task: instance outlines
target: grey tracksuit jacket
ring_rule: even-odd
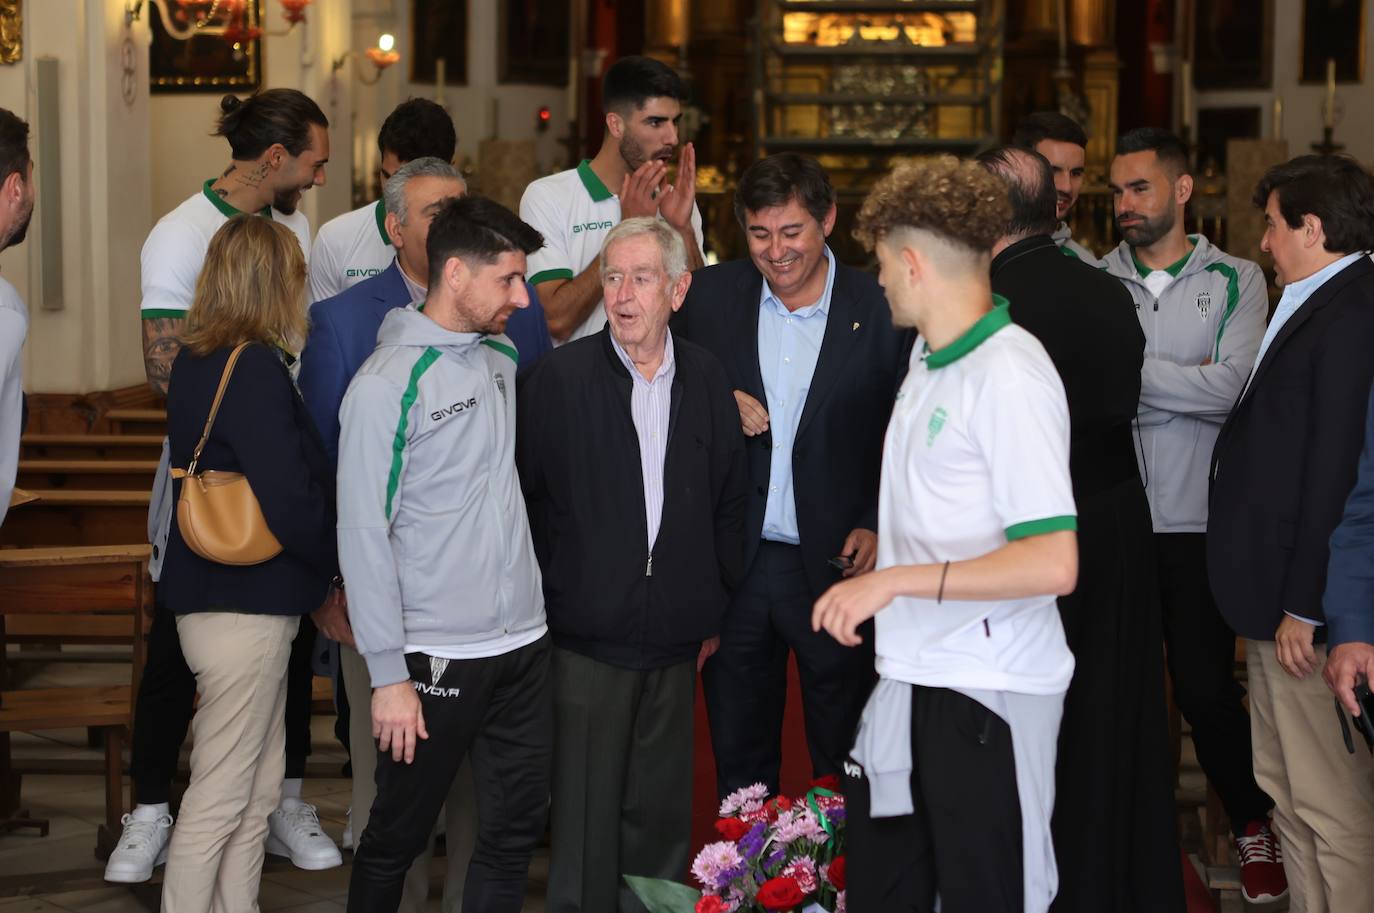
[[[1224,253],[1199,234],[1191,255],[1158,299],[1150,291],[1129,245],[1124,242],[1102,259],[1106,270],[1125,284],[1134,301],[1146,341],[1138,419],[1138,455],[1156,532],[1205,532],[1207,524],[1208,476],[1211,456],[1220,429],[1246,382],[1265,330],[1268,302],[1264,277],[1256,264]]]
[[[1060,222],[1058,228],[1052,233],[1051,238],[1059,247],[1062,252],[1092,266],[1102,268],[1102,261],[1087,248],[1073,239],[1071,227],[1066,222]]]
[[[341,570],[347,585],[348,610],[359,653],[366,659],[374,688],[408,680],[403,646],[445,646],[493,657],[526,643],[546,630],[541,581],[514,461],[517,352],[506,337],[450,332],[412,307],[391,310],[380,327],[377,348],[355,375],[342,402],[338,471],[338,539]]]

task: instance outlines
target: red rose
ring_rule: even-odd
[[[695,906],[695,913],[726,913],[728,906],[719,896],[713,895],[704,895],[697,902]]]
[[[738,818],[733,817],[716,820],[715,828],[721,837],[732,842],[737,841],[749,831],[751,826]]]
[[[831,774],[818,778],[812,780],[810,784],[811,788],[818,788],[828,790],[834,792],[839,792],[841,787],[839,776]]]
[[[841,891],[845,889],[846,881],[846,857],[843,855],[838,856],[830,863],[827,874],[827,878],[836,889]]]
[[[805,895],[796,881],[790,877],[777,877],[764,882],[759,889],[755,899],[766,909],[772,911],[784,911],[793,909],[805,899]]]

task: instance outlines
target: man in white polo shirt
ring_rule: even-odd
[[[857,626],[875,615],[878,683],[865,710],[845,777],[848,818],[848,909],[854,913],[941,908],[949,913],[1043,913],[1058,887],[1050,830],[1058,725],[1073,666],[1054,597],[1073,591],[1077,575],[1076,513],[1068,467],[1069,421],[1063,386],[1046,352],[1032,335],[1012,324],[1005,301],[993,297],[989,277],[990,250],[1010,217],[1006,189],[979,165],[944,157],[906,163],[878,182],[856,218],[856,235],[876,253],[895,325],[916,327],[921,335],[893,410],[885,444],[879,505],[878,569],[837,583],[816,603],[812,623],[846,645],[858,644]]]
[[[546,246],[528,258],[529,280],[538,292],[555,345],[596,333],[606,325],[598,266],[599,254],[608,231],[623,219],[640,216],[660,217],[680,233],[687,249],[689,271],[704,265],[702,221],[695,203],[695,152],[690,142],[682,148],[675,185],[666,184],[667,167],[679,140],[678,127],[688,88],[680,76],[665,64],[647,57],[630,56],[619,60],[608,69],[603,80],[603,109],[606,113],[606,131],[598,155],[571,169],[531,182],[521,199],[520,217],[544,236]]]
[[[386,229],[386,210],[384,200],[377,201],[336,217],[320,227],[310,253],[310,299],[312,303],[332,297],[368,278],[379,275],[391,265],[396,253]],[[428,99],[411,98],[396,107],[382,124],[377,139],[380,156],[379,169],[380,181],[383,186],[403,164],[420,158],[433,157],[451,164],[456,150],[456,135],[451,117],[443,107]]]
[[[146,375],[155,392],[165,395],[171,367],[179,351],[181,333],[211,237],[229,219],[248,212],[283,222],[298,236],[304,254],[309,251],[309,220],[296,209],[302,192],[324,183],[329,149],[328,120],[315,102],[295,89],[273,89],[242,100],[229,94],[222,99],[216,133],[230,142],[232,161],[227,169],[157,222],[143,245],[141,318]],[[146,665],[140,683],[131,748],[131,769],[136,803],[105,869],[105,880],[130,884],[149,880],[155,866],[164,860],[173,820],[169,805],[171,783],[192,712],[196,684],[183,656],[171,608],[158,605],[149,636]],[[321,829],[314,808],[300,801],[301,781],[308,752],[314,627],[304,621],[293,645],[288,674],[286,774],[281,805],[269,818],[268,852],[289,856],[300,868],[317,869],[341,865],[339,850]],[[150,508],[149,529],[156,578],[171,519],[171,498],[165,446]]]

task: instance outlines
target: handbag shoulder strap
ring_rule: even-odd
[[[202,435],[194,450],[187,473],[194,474],[196,465],[208,438],[237,360],[243,351],[251,343],[243,341],[231,352],[224,369],[217,390],[210,409]]]

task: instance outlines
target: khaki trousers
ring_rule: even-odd
[[[377,743],[372,734],[370,678],[365,661],[354,649],[340,646],[341,669],[350,710],[349,730],[353,779],[351,819],[355,848],[365,831],[376,794]],[[465,760],[455,779],[445,804],[445,816],[447,860],[442,907],[444,913],[460,913],[467,870],[476,843],[477,819],[475,788],[470,763]],[[432,840],[429,847],[412,865],[406,876],[400,909],[401,913],[425,913],[427,907]]]
[[[1326,645],[1316,644],[1316,670],[1303,679],[1295,679],[1278,664],[1275,642],[1246,640],[1255,778],[1275,803],[1274,824],[1280,840],[1290,892],[1289,913],[1351,913],[1374,910],[1374,881],[1371,877],[1371,862],[1374,858],[1374,760],[1352,723],[1355,754],[1347,751],[1330,693],[1320,674],[1326,660]]]
[[[188,667],[194,672],[200,702],[192,721],[191,779],[180,808],[169,851],[162,894],[163,913],[256,913],[268,817],[278,804],[284,771],[286,676],[292,641],[299,625],[299,617],[222,612],[179,615],[176,626]]]

